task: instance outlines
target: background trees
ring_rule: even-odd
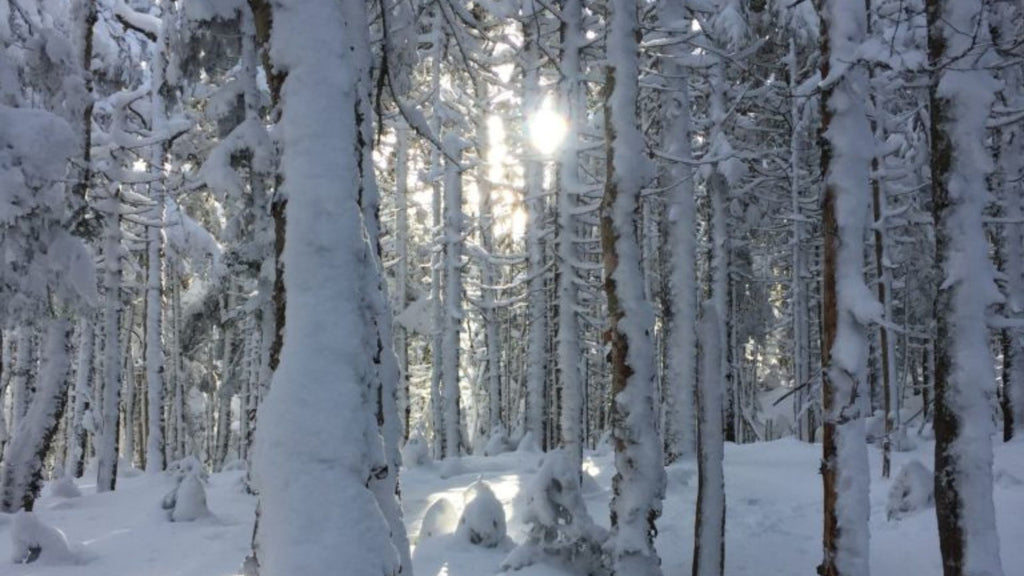
[[[791,435],[825,443],[827,472],[861,474],[860,434],[892,451],[907,446],[906,429],[936,430],[942,507],[973,517],[989,489],[988,422],[995,417],[1009,440],[1024,424],[1021,357],[1021,16],[1013,2],[967,3],[880,0],[854,12],[833,12],[839,4],[779,1],[639,4],[593,0],[458,3],[450,0],[395,0],[327,6],[228,0],[176,3],[0,0],[0,123],[4,268],[0,270],[0,431],[5,509],[28,508],[42,476],[96,474],[100,489],[115,489],[119,466],[157,471],[189,455],[218,470],[258,460],[253,441],[293,400],[304,414],[314,397],[288,391],[303,376],[294,361],[336,376],[351,368],[352,434],[363,434],[352,478],[369,478],[401,562],[407,561],[396,521],[398,446],[407,439],[431,446],[433,457],[564,447],[578,470],[584,451],[610,439],[623,453],[621,489],[643,491],[640,520],[617,508],[618,520],[645,540],[656,510],[660,464],[698,456],[698,420],[701,453],[718,454],[717,415],[728,441],[755,442]],[[274,39],[292,45],[274,14],[294,18],[323,8],[324,18],[355,17],[354,56],[338,57],[333,69],[299,56],[275,68]],[[295,68],[312,78],[351,83],[319,108],[287,102]],[[337,336],[330,370],[283,339],[306,332]],[[305,225],[311,195],[290,206],[299,194],[324,193],[322,211],[338,218]],[[955,559],[958,521],[942,520],[949,567],[973,562]],[[302,245],[334,263],[302,269]],[[847,222],[843,198],[865,198],[872,198]],[[322,177],[315,185],[293,180],[289,167]],[[308,164],[290,165],[295,146],[309,148]],[[717,515],[701,513],[701,528],[718,534]],[[969,451],[980,459],[970,467],[956,459]],[[620,558],[650,548],[635,541]],[[704,413],[719,391],[724,407]],[[958,377],[966,365],[982,382]],[[981,494],[974,508],[958,494]],[[266,513],[281,513],[271,492]]]

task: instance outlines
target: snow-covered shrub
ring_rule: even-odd
[[[483,451],[484,456],[492,456],[507,452],[509,448],[509,440],[503,426],[499,424],[493,428]]]
[[[478,480],[466,490],[464,497],[468,501],[459,520],[457,534],[471,543],[485,547],[494,548],[506,538],[506,520],[503,507],[487,484]]]
[[[526,509],[522,518],[529,527],[527,540],[511,552],[502,563],[502,568],[515,570],[545,560],[583,574],[599,576],[610,573],[602,547],[607,538],[607,531],[595,524],[589,515],[581,494],[580,471],[573,466],[571,458],[562,450],[554,450],[545,455],[541,468],[526,489]]]
[[[194,456],[186,456],[186,457],[168,464],[167,473],[174,477],[178,481],[187,476],[192,475],[199,477],[205,483],[208,479],[209,475],[202,463]]]
[[[204,485],[207,479],[207,474],[203,466],[195,457],[190,456],[171,464],[167,470],[175,477],[176,487],[164,497],[162,507],[168,511],[170,520],[174,522],[184,522],[193,521],[209,514],[206,502],[206,497]]]
[[[917,460],[912,460],[902,467],[891,485],[888,496],[887,511],[887,519],[899,519],[934,505],[934,478],[932,472]]]
[[[34,514],[30,512],[20,511],[15,515],[11,531],[12,553],[12,562],[25,564],[38,561],[49,564],[76,564],[81,562],[81,552],[80,545],[70,543],[62,531],[58,529],[45,524]]]
[[[421,540],[426,538],[453,533],[456,529],[458,525],[459,519],[457,512],[451,502],[446,498],[442,497],[436,501],[429,507],[424,516],[420,528],[419,537]]]
[[[63,475],[51,483],[51,494],[56,497],[65,498],[75,498],[80,497],[82,493],[75,482],[73,477],[65,475]]]
[[[411,435],[401,450],[402,464],[407,467],[417,467],[429,464],[431,460],[428,445],[421,430],[417,428]]]

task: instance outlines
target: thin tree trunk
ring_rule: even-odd
[[[584,394],[581,370],[582,355],[578,315],[580,276],[577,270],[581,257],[579,227],[577,212],[582,187],[580,180],[580,136],[585,120],[583,94],[583,71],[581,59],[583,40],[583,6],[581,0],[563,0],[561,4],[561,36],[560,69],[564,75],[559,88],[562,109],[568,128],[558,159],[558,224],[557,245],[559,264],[557,283],[558,301],[557,334],[557,365],[562,397],[562,411],[561,428],[563,443],[575,469],[581,469],[584,443]]]
[[[236,390],[236,372],[233,365],[234,351],[236,338],[232,320],[228,318],[235,306],[232,283],[227,281],[227,293],[221,314],[222,319],[222,351],[220,380],[217,392],[217,409],[215,445],[213,455],[215,469],[220,469],[224,464],[229,452],[230,438],[230,431],[232,419],[231,402]]]
[[[723,420],[725,381],[721,372],[723,351],[719,346],[721,339],[718,333],[720,325],[714,305],[709,301],[704,307],[700,328],[702,351],[702,368],[696,391],[697,403],[697,437],[698,489],[695,519],[695,535],[692,571],[693,576],[720,576],[724,575],[725,551],[725,495],[723,461],[724,455]]]
[[[84,317],[79,323],[79,342],[75,376],[73,412],[70,426],[68,456],[65,462],[65,471],[70,477],[81,478],[84,472],[85,455],[88,435],[85,428],[84,420],[90,408],[90,401],[92,396],[94,343],[95,331],[91,322]]]
[[[461,433],[460,384],[460,343],[462,319],[462,258],[463,228],[461,166],[455,160],[461,157],[460,141],[453,133],[445,136],[444,221],[443,231],[444,245],[444,316],[442,346],[442,381],[444,409],[444,457],[458,457],[464,444]]]
[[[484,254],[480,258],[481,307],[486,353],[487,426],[485,431],[488,437],[498,428],[506,430],[501,411],[501,366],[502,348],[497,317],[498,311],[495,303],[497,278],[492,259],[494,250],[492,192],[489,172],[492,168],[490,161],[489,100],[487,83],[481,75],[476,81],[475,87],[477,103],[481,111],[477,119],[476,128],[478,168],[477,187],[480,244]]]
[[[398,313],[404,312],[408,304],[409,241],[408,200],[409,128],[401,122],[396,129],[395,188],[396,220],[396,248],[398,255],[396,266],[396,300]],[[408,332],[404,326],[395,324],[395,348],[400,374],[398,390],[398,408],[401,420],[401,438],[403,442],[407,441],[410,433],[411,407],[409,383],[409,355]]]
[[[543,183],[543,166],[535,152],[528,152],[524,162],[524,201],[527,211],[526,234],[527,268],[527,326],[526,401],[525,430],[541,448],[546,448],[545,401],[547,390],[548,360],[548,308],[545,286],[546,279],[542,233],[546,211]],[[541,107],[539,86],[540,50],[536,19],[540,16],[535,13],[526,16],[523,26],[525,56],[523,86],[523,105],[524,117],[529,118]]]
[[[116,485],[119,451],[119,413],[120,391],[122,386],[121,341],[120,329],[123,305],[120,294],[122,277],[121,266],[121,232],[119,196],[111,191],[105,211],[104,266],[104,284],[103,327],[104,341],[103,352],[102,420],[97,448],[98,461],[97,474],[97,490],[101,492],[113,490]]]

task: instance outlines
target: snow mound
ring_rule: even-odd
[[[45,524],[30,512],[21,511],[15,514],[11,531],[12,552],[10,557],[14,563],[25,564],[36,562],[43,564],[54,564],[58,565],[79,564],[84,560],[80,543],[70,543],[64,533],[58,529]]]
[[[539,471],[526,488],[526,508],[522,519],[529,527],[527,540],[511,552],[502,563],[502,568],[514,570],[545,560],[569,570],[583,574],[599,576],[610,573],[603,547],[608,532],[595,524],[589,515],[581,492],[581,473],[564,450],[558,449],[546,454]]]
[[[452,503],[446,498],[440,498],[431,505],[424,515],[419,532],[419,539],[421,540],[435,536],[453,533],[457,528],[459,521],[458,515]]]
[[[994,484],[1002,488],[1009,489],[1016,489],[1024,487],[1024,480],[1023,480],[1007,470],[1003,468],[997,468],[994,474]]]
[[[901,468],[889,490],[887,508],[887,518],[891,520],[902,518],[934,505],[934,477],[931,471],[920,462],[916,460],[912,460]]]
[[[506,520],[503,507],[487,483],[478,480],[465,491],[464,498],[468,501],[462,513],[456,534],[473,544],[489,548],[497,547],[506,538]]]
[[[414,467],[423,466],[431,462],[428,446],[420,430],[416,430],[410,437],[401,450],[402,464],[407,467]]]
[[[206,502],[205,490],[201,481],[197,476],[191,475],[182,479],[176,491],[175,504],[171,512],[171,520],[175,522],[184,522],[193,521],[209,514]]]
[[[189,457],[174,463],[168,470],[175,476],[176,482],[175,488],[163,498],[162,508],[169,511],[169,517],[172,522],[190,522],[209,515],[204,484],[207,479],[206,472],[201,463],[195,457]]]
[[[78,487],[73,478],[69,476],[62,476],[51,484],[51,494],[56,497],[63,498],[77,498],[82,495],[81,491]]]

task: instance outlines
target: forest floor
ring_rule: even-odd
[[[166,475],[123,474],[114,493],[94,494],[94,485],[81,482],[83,497],[58,498],[48,486],[36,507],[39,518],[63,531],[76,548],[77,563],[11,564],[11,516],[0,516],[0,574],[7,576],[226,576],[236,574],[249,548],[255,499],[243,492],[242,471],[213,474],[207,486],[208,517],[189,523],[171,523],[159,504],[174,482]],[[730,576],[792,576],[813,574],[820,557],[821,487],[818,474],[820,447],[785,439],[772,442],[726,447],[727,534],[726,573]],[[496,573],[512,542],[494,549],[479,548],[450,535],[419,539],[419,528],[426,509],[437,499],[446,496],[461,513],[464,490],[480,478],[489,484],[505,509],[511,541],[522,542],[525,533],[523,488],[537,469],[541,454],[510,453],[492,457],[467,456],[455,463],[433,464],[402,470],[403,501],[417,576],[478,576]],[[928,509],[897,521],[886,519],[887,494],[892,480],[880,479],[880,451],[871,447],[871,572],[879,576],[941,574],[934,510]],[[997,446],[994,471],[996,510],[1005,575],[1024,576],[1024,452],[1024,440]],[[694,463],[679,463],[668,468],[668,489],[657,542],[666,576],[690,573],[696,481]],[[596,522],[607,527],[612,465],[611,454],[606,450],[587,454],[584,497]],[[904,463],[915,458],[931,468],[933,444],[922,440],[914,451],[894,454],[894,477]],[[534,565],[518,571],[523,576],[554,576],[566,573],[550,566]]]

